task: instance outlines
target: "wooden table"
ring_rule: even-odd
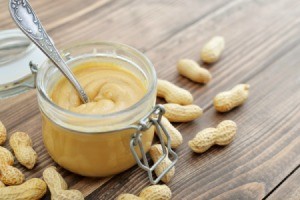
[[[159,78],[168,80],[191,91],[195,98],[195,102],[205,110],[204,116],[191,123],[175,124],[182,133],[185,141],[177,150],[180,158],[176,166],[176,175],[169,185],[173,193],[173,199],[300,199],[300,44],[300,0],[220,0],[208,1],[150,0],[146,1],[130,0],[74,0],[70,1],[50,0],[31,0],[32,4],[47,30],[60,48],[75,41],[97,40],[114,41],[125,43],[137,48],[146,54],[154,64]],[[18,164],[16,166],[24,172],[27,178],[40,177],[42,172],[47,166],[55,165],[44,148],[41,133],[41,121],[36,98],[36,92],[33,91],[17,97],[0,101],[0,118],[6,126],[10,134],[18,130],[26,131],[30,134],[39,156],[38,164],[31,172]],[[95,179],[78,176],[59,167],[60,171],[70,186],[83,192],[87,199],[113,199],[120,194],[126,192],[136,194],[149,183],[145,172],[136,166],[123,173],[109,178]],[[188,58],[199,60],[199,51],[203,44],[214,35],[223,35],[226,40],[226,49],[221,60],[217,63],[207,67],[213,76],[213,80],[207,85],[196,84],[178,75],[175,65],[179,58]],[[227,119],[235,120],[239,127],[237,136],[233,143],[225,147],[214,147],[205,153],[198,156],[188,148],[187,143],[200,130],[208,127],[215,126],[221,121]],[[212,99],[219,92],[228,89],[239,83],[249,83],[251,87],[251,96],[245,105],[225,114],[219,114],[213,108]],[[7,1],[0,0],[0,29],[16,28],[7,12]],[[51,199],[48,192],[45,199]]]

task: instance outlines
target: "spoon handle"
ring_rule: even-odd
[[[82,101],[85,103],[89,101],[88,97],[82,87],[76,79],[74,75],[70,69],[66,64],[55,47],[54,44],[43,27],[41,23],[27,0],[10,0],[9,5],[9,9],[12,17],[15,22],[25,35],[31,39],[33,43],[35,43],[48,57],[58,68],[62,72],[75,88],[78,91]]]

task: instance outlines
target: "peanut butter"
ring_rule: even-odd
[[[119,129],[117,124],[112,123],[116,131],[104,132],[99,129],[99,132],[87,133],[81,130],[72,130],[61,126],[55,122],[55,118],[52,120],[42,112],[43,126],[43,135],[44,143],[50,155],[58,164],[67,169],[78,174],[86,176],[101,177],[120,173],[136,164],[136,162],[130,151],[130,142],[133,134],[137,131],[134,129]],[[84,88],[90,99],[90,103],[84,104],[81,102],[77,93],[70,83],[65,79],[59,80],[51,92],[50,96],[53,102],[63,108],[77,113],[86,114],[94,114],[103,115],[120,111],[128,108],[136,103],[143,98],[147,92],[147,83],[142,80],[132,72],[113,63],[93,62],[85,62],[74,68],[74,73]],[[144,151],[148,151],[152,142],[155,128],[151,128],[143,132],[142,139]],[[155,101],[155,95],[152,102],[146,107],[141,108],[141,110],[147,110],[152,108]]]
[[[74,112],[88,114],[107,114],[123,110],[131,106],[140,100],[146,94],[146,87],[144,83],[129,71],[118,66],[112,63],[103,63],[87,62],[75,67],[74,74],[83,87],[88,96],[89,96],[90,102],[86,104],[83,104],[80,99],[78,94],[71,84],[65,78],[59,81],[52,92],[52,101],[63,108]]]

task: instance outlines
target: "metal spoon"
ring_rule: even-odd
[[[81,99],[84,103],[88,103],[89,100],[87,95],[80,84],[77,80],[72,72],[60,55],[53,42],[49,37],[38,18],[27,0],[9,0],[9,7],[10,13],[13,19],[18,26],[30,40],[38,46],[45,54],[57,67],[70,82],[72,84],[79,94]]]

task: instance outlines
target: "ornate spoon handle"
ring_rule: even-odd
[[[79,83],[70,69],[64,61],[60,55],[54,44],[50,39],[38,18],[27,0],[9,0],[9,9],[12,17],[15,22],[18,26],[30,40],[38,46],[45,54],[58,68],[63,74],[71,83],[75,88],[79,94],[81,98],[81,100],[85,103],[89,102],[88,97],[82,87]]]

